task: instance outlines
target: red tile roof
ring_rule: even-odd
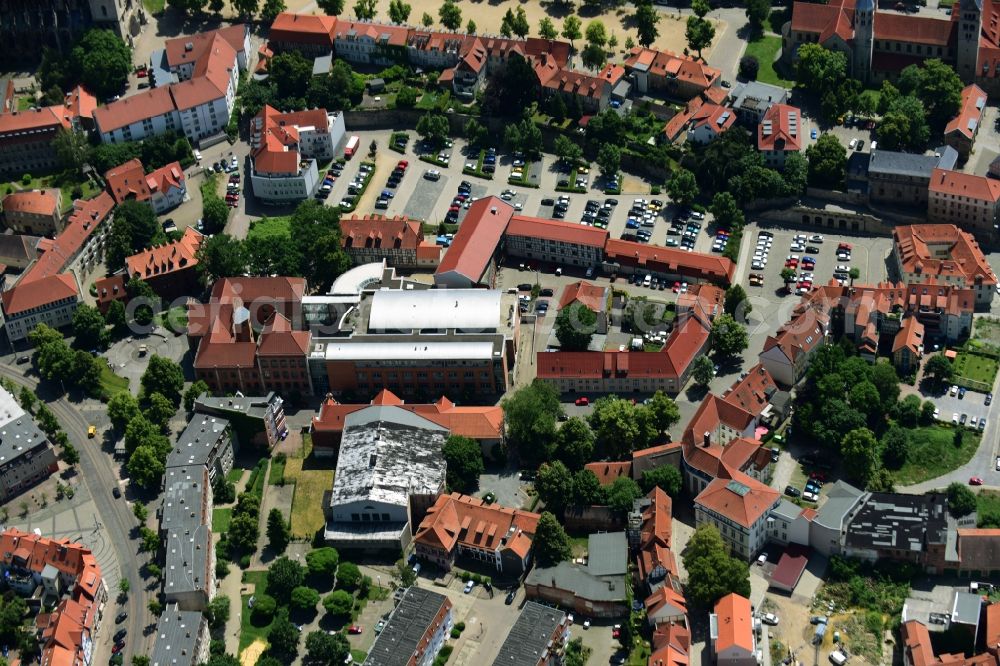
[[[781,556],[771,576],[772,583],[791,592],[797,584],[808,563],[808,547],[795,544],[789,544],[785,551]]]
[[[115,205],[111,195],[102,191],[97,197],[87,200],[78,200],[74,202],[74,210],[70,215],[62,232],[54,239],[48,243],[39,259],[26,270],[18,284],[22,285],[33,280],[50,277],[60,273],[80,251],[93,233],[108,217]]]
[[[914,316],[904,318],[900,328],[894,339],[892,350],[893,354],[907,347],[914,356],[919,357],[923,346],[924,325]]]
[[[929,186],[929,192],[964,197],[994,205],[1000,200],[1000,181],[983,176],[936,168],[932,173]]]
[[[897,12],[875,12],[874,29],[874,39],[879,40],[898,41],[906,43],[916,43],[940,46],[947,46],[953,38],[953,31],[957,31],[957,23],[949,19],[941,19],[905,14]]]
[[[126,268],[129,275],[143,280],[186,270],[191,270],[198,265],[197,253],[204,239],[203,235],[192,227],[187,227],[179,240],[153,247],[126,258]]]
[[[188,337],[198,337],[206,335],[210,332],[213,322],[228,312],[225,316],[231,317],[231,311],[234,304],[246,305],[256,312],[258,318],[254,325],[264,325],[273,307],[290,318],[299,307],[306,290],[306,282],[303,278],[291,277],[235,277],[217,280],[212,287],[212,291],[208,304],[190,303],[188,310]]]
[[[643,604],[646,610],[648,616],[657,615],[660,610],[666,609],[669,615],[681,615],[686,617],[686,600],[682,594],[668,585],[664,585],[648,595]]]
[[[722,397],[723,402],[737,407],[759,418],[761,413],[769,403],[770,398],[777,390],[777,386],[770,374],[759,362],[748,371],[746,376],[742,379],[737,381]]]
[[[665,125],[662,131],[668,141],[675,141],[686,127],[688,123],[691,119],[706,102],[702,97],[696,97],[688,102],[685,109],[675,114]]]
[[[605,245],[605,255],[607,261],[636,268],[671,274],[677,274],[694,279],[707,281],[726,286],[731,283],[735,274],[735,264],[728,258],[664,247],[610,238]]]
[[[562,309],[576,302],[580,303],[595,313],[599,313],[606,310],[608,292],[606,287],[596,285],[583,281],[578,281],[565,286],[561,294],[558,307]]]
[[[140,201],[147,201],[151,195],[142,163],[137,157],[107,171],[104,175],[108,190],[118,205],[129,199]]]
[[[851,19],[853,14],[854,0],[847,0],[841,3],[835,1],[828,4],[819,4],[807,2],[794,2],[793,7],[791,29],[797,32],[815,33],[821,35],[820,43],[824,42],[831,36],[835,34],[847,41],[853,38],[853,29]]]
[[[393,25],[358,21],[347,21],[342,19],[337,21],[334,30],[335,39],[342,40],[352,37],[362,37],[392,46],[406,46],[409,29],[405,27]]]
[[[653,644],[654,650],[648,658],[647,666],[689,666],[690,630],[676,622],[657,625],[653,635]]]
[[[736,112],[730,107],[709,102],[706,102],[697,109],[691,116],[691,129],[693,130],[703,126],[707,127],[714,135],[720,135],[732,127],[736,121]]]
[[[420,524],[414,536],[415,543],[451,552],[458,545],[490,551],[498,551],[509,547],[521,558],[527,557],[539,518],[539,514],[501,506],[497,504],[486,504],[482,499],[456,493],[439,496]]]
[[[953,133],[959,134],[970,140],[973,139],[980,123],[987,99],[986,93],[978,86],[971,83],[962,90],[962,100],[959,112],[946,126],[944,132],[946,136]]]
[[[670,51],[660,51],[642,47],[634,47],[630,52],[624,63],[625,67],[648,72],[652,75],[679,81],[704,88],[708,88],[715,85],[721,75],[720,71],[688,56],[677,55]]]
[[[344,248],[359,247],[380,248],[415,249],[421,245],[438,247],[425,241],[421,229],[421,223],[404,216],[394,216],[390,218],[379,215],[352,216],[340,219],[340,226]]]
[[[124,274],[119,274],[99,279],[94,283],[97,290],[97,301],[98,305],[104,305],[116,300],[126,300],[126,294],[125,288],[126,280]]]
[[[775,505],[780,496],[779,492],[749,476],[730,468],[729,473],[714,479],[695,499],[695,503],[744,527],[749,528]]]
[[[513,214],[507,227],[506,234],[510,236],[520,236],[599,248],[603,248],[609,236],[608,231],[591,226],[551,219],[546,219]]]
[[[717,628],[718,634],[714,649],[717,654],[734,647],[739,648],[752,656],[754,643],[752,613],[750,600],[734,593],[730,593],[719,600],[715,605],[714,612],[717,617]]]
[[[333,37],[338,19],[334,16],[297,14],[282,11],[275,19],[271,26],[268,36],[269,41],[318,45],[333,49],[334,41]]]
[[[639,543],[641,548],[655,543],[667,548],[671,548],[672,538],[672,499],[657,485],[646,496],[651,502],[642,512],[642,518]]]
[[[57,213],[60,207],[59,190],[32,190],[28,191],[15,192],[4,197],[2,204],[3,211],[38,215],[51,216]]]
[[[445,397],[441,397],[437,402],[426,404],[407,404],[388,390],[383,389],[370,404],[395,405],[418,414],[448,429],[454,434],[479,440],[484,439],[489,440],[500,439],[503,435],[503,412],[500,406],[458,406]],[[329,395],[322,404],[318,416],[312,418],[312,428],[318,432],[342,433],[345,418],[353,412],[366,408],[369,404],[341,404]]]
[[[215,30],[171,39],[165,41],[165,46],[167,61],[170,67],[179,67],[185,64],[200,61],[202,57],[212,46],[216,37],[220,37],[237,53],[243,50],[248,28],[241,23]]]
[[[237,62],[237,51],[222,37],[217,35],[210,43],[208,50],[197,62],[191,79],[168,85],[175,107],[180,111],[191,109],[226,96],[231,82],[231,73]]]
[[[602,486],[611,485],[618,477],[631,477],[632,464],[630,460],[622,462],[594,462],[586,464],[583,468],[593,472]]]
[[[96,97],[82,86],[78,85],[65,95],[64,105],[69,116],[76,118],[83,118],[92,119],[94,111],[98,105],[98,101]]]
[[[1000,603],[994,602],[986,606],[985,613],[984,632],[984,643],[987,649],[993,651],[1000,650]]]
[[[964,275],[968,286],[980,281],[987,285],[996,285],[997,278],[972,235],[951,224],[921,224],[894,227],[893,236],[895,247],[904,273],[918,273],[931,277],[939,275],[949,276]],[[948,258],[940,258],[942,247],[946,250]],[[939,246],[932,252],[928,246]]]
[[[907,661],[914,666],[930,666],[937,661],[934,655],[928,630],[920,621],[910,620],[903,623],[900,628],[900,632]]]
[[[169,85],[144,91],[124,98],[105,106],[98,107],[93,114],[98,127],[103,132],[111,132],[118,129],[141,121],[147,118],[153,118],[171,113],[175,108]]]
[[[765,113],[757,129],[757,137],[758,149],[762,151],[776,151],[795,152],[801,150],[802,130],[802,113],[797,107],[783,104],[773,104]]]
[[[2,293],[2,301],[5,314],[9,317],[24,311],[78,295],[76,281],[71,274],[65,273],[26,282],[21,281],[11,289]]]
[[[436,270],[435,275],[440,276],[449,273],[456,273],[474,284],[478,282],[488,267],[496,251],[498,244],[513,216],[514,207],[492,195],[475,201],[468,211],[450,247]]]
[[[158,192],[166,194],[169,190],[184,187],[185,177],[183,170],[179,162],[175,161],[151,172],[146,177],[146,184],[151,194]]]
[[[27,143],[33,143],[39,141],[44,131],[54,131],[62,129],[70,129],[69,115],[63,105],[57,105],[34,110],[0,114],[0,146]]]
[[[305,357],[310,348],[311,332],[293,329],[289,320],[281,314],[276,312],[271,317],[262,331],[258,341],[257,356],[276,356]]]

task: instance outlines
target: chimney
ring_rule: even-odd
[[[703,445],[706,449],[711,446],[711,433],[707,430],[703,435]]]

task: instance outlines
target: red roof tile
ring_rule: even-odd
[[[631,477],[632,464],[630,460],[622,462],[594,462],[586,464],[584,468],[594,473],[602,486],[610,485],[619,477]]]
[[[268,34],[268,39],[275,42],[297,43],[324,46],[332,49],[334,44],[333,36],[336,28],[337,20],[336,16],[297,14],[282,11],[275,19]]]
[[[944,132],[946,136],[953,133],[960,134],[968,139],[972,140],[978,128],[987,100],[987,94],[975,84],[971,84],[962,89],[962,100],[959,112],[946,126]]]
[[[759,362],[748,371],[743,379],[739,380],[722,396],[722,400],[727,403],[740,408],[757,417],[769,403],[770,396],[777,391],[777,386],[770,374]]]
[[[930,180],[929,192],[964,197],[994,205],[1000,200],[1000,181],[983,176],[942,169],[934,169]]]
[[[752,614],[750,600],[734,593],[730,593],[718,601],[715,606],[714,611],[717,618],[717,628],[718,634],[715,644],[715,652],[719,653],[734,647],[740,648],[752,656],[754,644]]]
[[[184,188],[185,176],[180,163],[175,161],[151,172],[146,177],[146,184],[151,194],[158,192],[166,194],[169,190],[177,188]]]
[[[403,249],[415,249],[422,245],[438,248],[438,246],[424,241],[420,222],[405,217],[394,216],[390,218],[379,215],[369,215],[363,216],[353,215],[349,217],[340,219],[340,224],[343,244],[345,248],[358,247],[381,247]]]
[[[664,247],[611,238],[606,242],[605,253],[607,261],[637,268],[672,274],[677,274],[691,278],[726,285],[730,284],[735,274],[735,264],[728,258]]]
[[[510,236],[520,236],[593,247],[603,248],[609,236],[608,231],[591,226],[551,219],[546,219],[513,214],[507,227],[506,234]]]
[[[803,131],[801,111],[796,107],[783,104],[773,104],[765,113],[757,129],[757,137],[758,149],[762,151],[776,151],[795,152],[801,150],[802,131]]]
[[[779,492],[741,472],[731,469],[728,479],[724,476],[715,479],[695,498],[695,503],[744,527],[748,528],[772,508],[780,497]]]
[[[107,171],[104,175],[108,190],[118,205],[127,200],[145,201],[150,199],[151,194],[142,163],[137,157]]]
[[[52,216],[60,209],[59,190],[32,190],[15,192],[4,197],[2,203],[2,211],[39,215]]]
[[[192,227],[187,227],[181,238],[175,241],[151,248],[126,258],[126,268],[129,275],[143,280],[186,270],[191,270],[198,265],[197,253],[204,239],[203,235]]]
[[[929,277],[964,275],[968,286],[980,280],[986,285],[996,285],[997,278],[972,235],[951,224],[921,224],[897,226],[893,229],[894,242],[904,273],[920,273]],[[942,250],[948,255],[941,259]],[[936,246],[933,252],[928,246]]]
[[[527,557],[531,543],[530,539],[519,539],[520,535],[533,536],[540,516],[535,513],[509,508],[496,504],[486,504],[482,499],[456,493],[439,496],[420,524],[414,536],[414,542],[450,552],[459,544],[469,547],[492,551],[510,547],[521,558]]]
[[[922,16],[911,15],[895,12],[876,12],[874,24],[874,39],[944,46],[948,45],[952,38],[953,31],[957,29],[957,24],[949,19],[939,19]]]
[[[60,273],[79,252],[94,232],[105,220],[114,208],[114,201],[108,192],[101,192],[97,197],[87,200],[78,200],[74,202],[74,210],[70,215],[63,231],[44,248],[44,252],[39,258],[22,276],[19,285],[34,280],[52,276]]]
[[[66,273],[29,281],[25,283],[23,279],[10,290],[3,292],[2,299],[5,314],[9,317],[24,311],[78,295],[76,282],[71,274]]]
[[[435,272],[435,276],[442,276],[448,273],[456,273],[474,284],[478,282],[491,262],[501,238],[513,216],[514,208],[510,205],[494,196],[489,196],[474,202],[468,211],[450,247]]]
[[[579,281],[565,286],[562,291],[558,307],[562,309],[576,302],[580,303],[595,313],[602,312],[606,310],[608,292],[606,287],[596,285],[583,281]]]

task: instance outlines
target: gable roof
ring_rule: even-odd
[[[108,189],[116,204],[120,204],[127,200],[145,201],[150,198],[150,191],[142,163],[138,158],[134,158],[109,170],[104,174]]]
[[[723,402],[740,408],[758,418],[770,402],[770,397],[778,390],[775,381],[768,371],[762,364],[758,363],[747,371],[746,376],[739,380],[724,393],[722,397]]]
[[[506,235],[522,236],[551,241],[603,248],[609,235],[608,231],[600,228],[559,220],[540,218],[514,214],[511,218],[506,230]]]
[[[961,95],[961,104],[958,114],[945,126],[944,135],[958,134],[972,141],[977,132],[987,100],[987,95],[977,84],[970,84],[963,89]]]
[[[802,132],[802,115],[800,110],[796,107],[784,104],[773,104],[765,113],[757,129],[757,137],[758,149],[762,151],[776,151],[795,152],[801,150]]]
[[[748,528],[752,526],[775,505],[780,496],[778,491],[741,472],[727,468],[724,464],[722,476],[714,479],[695,499],[695,503],[712,512],[725,517],[739,525]]]
[[[59,190],[31,190],[15,192],[4,197],[2,203],[2,208],[4,212],[51,216],[58,213],[61,204],[58,196]]]
[[[591,311],[598,313],[605,311],[607,303],[607,288],[584,281],[578,281],[565,286],[561,294],[558,308],[562,309],[574,303],[579,302]]]
[[[1000,181],[984,176],[943,169],[933,169],[929,185],[929,192],[960,197],[964,197],[994,205],[1000,200]]]
[[[333,35],[335,31],[337,20],[335,16],[299,14],[283,12],[276,17],[271,26],[268,35],[269,41],[318,45],[333,48],[334,42]]]
[[[497,247],[514,213],[514,207],[494,196],[488,196],[474,202],[468,211],[453,240],[451,245],[435,272],[435,277],[451,273],[458,274],[474,284],[478,282],[491,262]]]
[[[754,642],[753,637],[752,614],[750,600],[734,593],[730,593],[719,600],[716,604],[714,610],[717,626],[717,636],[715,644],[716,653],[733,648],[739,648],[749,653],[753,652]]]
[[[968,285],[981,282],[985,285],[995,285],[998,280],[973,235],[950,224],[897,225],[893,230],[894,245],[904,273],[917,273],[929,276],[964,276]],[[942,252],[940,247],[932,251],[929,246],[946,246],[946,258],[941,258]]]
[[[497,504],[487,504],[482,499],[456,493],[441,495],[429,509],[414,534],[414,542],[430,547],[440,548],[450,552],[458,544],[489,551],[497,551],[509,547],[521,558],[527,557],[539,518],[539,514],[505,507]]]
[[[146,177],[146,184],[151,194],[160,193],[165,194],[174,189],[180,189],[184,188],[185,176],[182,168],[179,162],[175,161],[151,172]]]
[[[197,253],[205,237],[193,227],[187,227],[181,238],[176,241],[153,247],[126,258],[126,268],[129,275],[143,280],[193,268],[198,264]]]
[[[735,264],[728,258],[695,252],[688,252],[678,249],[617,239],[609,238],[605,245],[605,255],[607,262],[645,268],[658,272],[681,275],[722,285],[730,285],[735,275]]]
[[[13,288],[2,293],[2,301],[5,315],[9,317],[34,308],[78,295],[76,283],[72,275],[66,273],[29,281],[25,284],[23,280]]]
[[[592,471],[602,486],[611,485],[618,477],[631,477],[632,465],[631,461],[625,461],[623,462],[593,462],[585,464],[583,468]]]

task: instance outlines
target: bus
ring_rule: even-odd
[[[344,154],[346,159],[350,159],[354,155],[359,145],[360,141],[359,136],[355,135],[350,137],[345,147]]]

